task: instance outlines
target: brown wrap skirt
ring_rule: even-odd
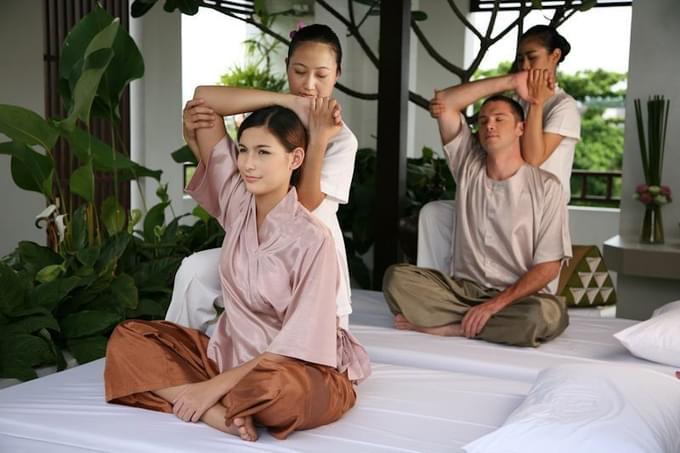
[[[105,376],[105,389],[107,402],[134,406],[164,412],[172,413],[172,405],[151,391],[208,380],[219,373],[216,364],[206,356],[209,338],[198,330],[186,328],[166,321],[152,321],[128,320],[116,327],[107,345]],[[264,359],[220,400],[227,410],[225,423],[228,427],[236,417],[252,416],[256,424],[265,426],[274,437],[284,440],[292,431],[314,428],[337,420],[354,405],[357,395],[345,373],[339,373],[335,368],[291,359],[276,362]]]

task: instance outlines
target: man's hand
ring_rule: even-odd
[[[529,90],[528,83],[528,79],[529,71],[518,71],[520,72],[513,73],[511,77],[513,89],[519,98],[528,103],[533,103],[533,100],[530,95]]]
[[[505,307],[505,304],[497,299],[491,299],[483,303],[469,309],[464,316],[461,325],[463,334],[465,337],[472,338],[480,334],[488,321],[491,317]]]
[[[430,101],[429,108],[432,118],[438,119],[443,114],[445,110],[445,106],[441,92],[435,89],[434,92],[434,97]]]
[[[204,413],[218,402],[227,392],[231,388],[226,388],[222,383],[218,383],[214,378],[206,381],[186,385],[172,402],[173,406],[173,413],[185,422],[198,422]],[[224,377],[224,374],[219,376]]]

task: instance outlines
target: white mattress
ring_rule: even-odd
[[[350,318],[350,329],[365,347],[373,361],[382,363],[476,374],[494,377],[533,381],[539,371],[550,366],[570,362],[602,361],[635,364],[655,369],[665,374],[674,374],[674,368],[633,357],[612,335],[638,321],[597,317],[580,309],[570,310],[570,325],[559,337],[537,348],[525,348],[501,345],[463,338],[441,337],[393,329],[393,318],[380,292],[352,290],[353,312]]]
[[[241,452],[264,451],[287,452],[456,452],[466,443],[494,430],[520,404],[531,385],[525,382],[430,370],[375,364],[373,375],[358,387],[358,401],[356,406],[338,422],[312,430],[296,432],[285,441],[277,441],[261,430],[261,438],[255,443],[247,443],[201,424],[186,424],[173,415],[105,403],[102,377],[104,359],[94,362],[5,389],[0,391],[0,451],[16,453],[29,452],[163,452],[218,451]]]

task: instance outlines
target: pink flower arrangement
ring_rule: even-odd
[[[301,20],[296,24],[296,28],[293,30],[289,32],[289,35],[290,39],[293,39],[296,33],[305,26],[304,22]]]
[[[636,188],[633,198],[646,205],[656,205],[661,206],[666,204],[672,202],[671,191],[669,187],[664,185],[655,185],[639,184]]]

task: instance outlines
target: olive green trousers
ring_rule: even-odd
[[[434,269],[422,268],[408,264],[397,264],[388,268],[383,279],[383,292],[390,310],[395,314],[402,314],[412,324],[423,327],[432,327],[461,322],[468,309],[494,297],[500,291],[482,287],[471,281],[453,279]],[[514,302],[492,316],[476,338],[492,342],[513,345],[535,347],[556,337],[568,326],[568,316],[565,303],[562,299],[550,294],[536,294]]]

